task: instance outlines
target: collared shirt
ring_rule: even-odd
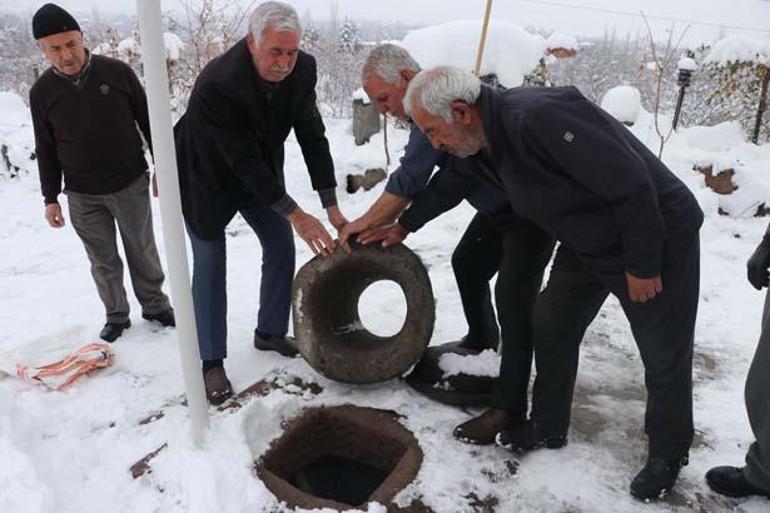
[[[51,68],[56,75],[67,80],[79,89],[82,89],[82,85],[84,84],[87,79],[90,69],[91,60],[91,56],[90,52],[86,48],[86,61],[84,65],[81,69],[79,73],[73,76],[68,75],[61,72],[54,66]]]

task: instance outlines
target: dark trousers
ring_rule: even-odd
[[[495,314],[492,304],[489,282],[499,270],[503,251],[501,233],[487,216],[477,213],[472,219],[453,253],[451,261],[468,327],[467,339],[476,342],[496,342],[500,336]]]
[[[295,267],[295,250],[291,225],[284,217],[267,207],[251,207],[240,210],[241,214],[257,235],[263,251],[261,273],[260,298],[257,328],[263,335],[283,336],[287,333],[291,303],[291,288]],[[213,240],[200,240],[188,228],[193,254],[193,269],[192,292],[201,358],[205,360],[224,359],[227,355],[226,241],[224,231]]]
[[[745,390],[745,400],[750,423],[755,439],[751,445],[746,456],[745,476],[754,485],[770,494],[770,289],[765,300],[762,322],[762,329],[758,345],[747,378]]]
[[[537,302],[535,310],[535,357],[537,374],[534,387],[532,417],[549,437],[567,435],[578,362],[579,346],[587,328],[610,293],[618,298],[628,319],[644,365],[646,386],[648,394],[644,429],[648,436],[650,455],[671,459],[685,455],[691,445],[693,433],[692,398],[692,365],[694,330],[699,293],[699,240],[697,232],[679,241],[677,252],[665,255],[662,273],[663,292],[654,299],[644,303],[630,301],[624,274],[604,274],[590,271],[586,265],[564,247],[559,248],[548,283]]]
[[[157,314],[170,308],[169,298],[161,290],[164,278],[154,236],[149,193],[149,175],[145,173],[119,192],[101,195],[95,195],[72,192],[67,192],[70,217],[73,226],[84,246],[91,265],[91,272],[99,295],[104,305],[108,322],[121,323],[129,319],[129,306],[123,282],[123,263],[118,252],[116,234],[116,223],[122,241],[133,288],[144,314]]]
[[[532,364],[533,346],[533,313],[536,301],[542,285],[544,270],[551,258],[554,243],[550,236],[531,222],[520,218],[513,218],[502,228],[502,258],[495,289],[496,302],[501,329],[501,365],[494,398],[494,407],[505,410],[514,418],[525,420],[528,409],[528,390]]]

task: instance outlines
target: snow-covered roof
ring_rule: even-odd
[[[181,51],[185,46],[181,39],[175,33],[165,32],[163,35],[166,52],[166,59],[174,61],[179,60]]]
[[[635,123],[639,115],[641,104],[641,99],[640,92],[634,87],[624,85],[615,87],[607,91],[604,96],[601,103],[601,107],[619,121],[626,123]]]
[[[546,45],[545,40],[542,36],[530,34],[515,24],[494,20],[490,22],[480,74],[496,74],[501,84],[509,87],[520,86],[523,82],[524,76],[532,71],[544,54]],[[446,65],[472,70],[475,64],[482,24],[480,20],[450,22],[412,31],[407,35],[402,44],[424,68]]]
[[[706,57],[704,62],[711,63],[715,63],[719,65],[726,65],[730,63],[747,62],[752,62],[760,64],[770,65],[770,38],[759,38],[741,35],[727,37],[715,43],[710,52]]]
[[[576,38],[570,35],[558,32],[554,32],[546,39],[546,48],[550,50],[562,48],[568,50],[578,50],[578,43]]]

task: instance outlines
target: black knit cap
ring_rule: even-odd
[[[73,30],[81,31],[79,24],[68,12],[59,6],[51,3],[47,3],[40,8],[35,14],[32,21],[33,35],[36,40],[52,35]]]

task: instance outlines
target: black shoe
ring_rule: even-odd
[[[543,448],[556,449],[564,447],[567,443],[567,439],[566,435],[549,436],[542,432],[534,420],[529,420],[516,429],[502,431],[496,435],[495,441],[497,445],[511,451],[518,453],[525,453],[536,449]]]
[[[259,331],[255,330],[254,335],[254,347],[259,350],[266,351],[275,351],[286,357],[295,357],[298,353],[294,339],[290,337],[283,336],[283,337],[263,335]]]
[[[668,460],[658,457],[650,457],[647,461],[643,469],[639,472],[630,485],[630,491],[631,495],[640,500],[653,500],[660,497],[672,488],[679,474],[681,467],[688,465],[688,459],[686,455],[684,457]]]
[[[718,493],[726,496],[740,498],[754,495],[770,497],[770,492],[760,489],[749,483],[744,474],[743,468],[728,466],[722,466],[713,468],[707,472],[706,477],[707,483],[712,490]]]
[[[124,323],[119,323],[107,322],[103,328],[100,333],[100,338],[106,341],[111,343],[121,336],[123,331],[131,326],[130,320],[126,320]]]
[[[160,312],[152,314],[143,313],[142,316],[145,319],[149,321],[155,321],[159,322],[162,326],[167,327],[176,327],[174,312],[173,308],[169,308]]]

